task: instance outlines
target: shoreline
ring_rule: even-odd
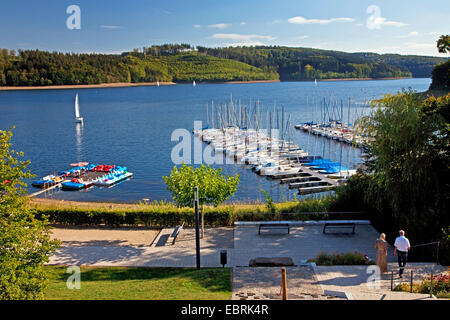
[[[362,81],[381,80],[393,80],[410,79],[414,79],[414,77],[387,77],[385,78],[350,78],[332,79],[317,79],[318,82],[322,82],[339,81]]]
[[[157,86],[157,82],[151,82],[147,83],[108,83],[88,85],[62,85],[40,86],[0,86],[0,91],[21,91],[42,90],[57,90],[78,89],[113,88],[133,87],[144,86]],[[175,85],[177,83],[172,82],[160,82],[160,86]]]
[[[260,80],[242,81],[236,81],[218,82],[211,82],[213,83],[217,83],[234,84],[247,84],[264,83],[273,83],[282,82],[282,81],[278,79],[279,80]]]
[[[90,89],[113,88],[135,87],[144,86],[157,86],[157,82],[149,82],[147,83],[108,83],[88,85],[62,85],[40,86],[0,86],[0,91],[22,91],[45,90],[59,90],[82,89]],[[251,81],[237,81],[215,82],[203,82],[207,84],[249,84],[268,83],[291,82],[314,82],[314,80],[297,80],[293,81],[273,80],[253,80]],[[412,77],[401,77],[397,78],[391,77],[389,78],[353,78],[331,79],[317,79],[318,82],[348,81],[360,81],[383,80],[390,80],[413,79]],[[182,84],[187,84],[184,82],[177,83],[173,82],[160,82],[161,87],[162,86]]]

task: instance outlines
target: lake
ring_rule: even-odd
[[[57,191],[43,196],[64,200],[136,202],[144,198],[152,200],[170,200],[170,196],[161,177],[169,175],[174,165],[171,159],[171,150],[178,143],[171,141],[172,132],[177,129],[193,130],[194,120],[202,120],[205,126],[207,121],[206,105],[214,101],[215,106],[230,102],[231,94],[233,100],[247,106],[257,101],[264,110],[285,109],[291,116],[293,124],[320,120],[320,103],[333,101],[343,105],[344,122],[347,122],[349,97],[351,99],[350,122],[360,115],[368,113],[369,109],[365,102],[408,87],[418,91],[428,90],[431,80],[427,78],[420,79],[408,79],[368,81],[336,81],[318,82],[317,86],[312,82],[295,82],[232,84],[209,84],[161,86],[68,90],[0,91],[0,129],[5,130],[14,125],[13,149],[25,152],[24,159],[31,160],[30,170],[37,175],[36,179],[57,171],[68,169],[70,163],[81,161],[103,164],[114,164],[127,166],[134,175],[132,179],[109,189],[93,188],[80,192]],[[232,200],[242,202],[264,199],[261,189],[268,191],[275,201],[293,198],[294,191],[276,182],[258,176],[244,165],[220,164],[226,174],[240,174],[240,188]],[[295,142],[310,153],[324,156],[338,162],[342,150],[344,164],[354,169],[361,161],[361,153],[359,149],[320,137],[313,136],[293,129]],[[74,119],[74,99],[78,91],[81,114],[84,118],[84,127],[76,126]],[[266,125],[266,110],[261,124]],[[38,190],[29,186],[30,192]]]

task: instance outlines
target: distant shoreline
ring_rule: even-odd
[[[218,82],[214,82],[217,83],[234,84],[244,84],[249,83],[247,84],[258,83],[270,83],[283,82],[280,80],[252,80],[250,81],[234,81]]]
[[[157,82],[149,82],[147,83],[108,83],[88,85],[62,85],[40,86],[0,86],[0,91],[20,91],[43,90],[56,90],[79,89],[114,88],[148,86],[158,86]],[[248,84],[267,83],[290,82],[314,82],[314,80],[298,80],[292,81],[270,80],[253,80],[251,81],[237,81],[215,82],[203,82],[210,84]],[[317,79],[318,82],[347,81],[357,81],[380,80],[388,80],[411,79],[413,77],[390,77],[388,78],[353,78],[331,79]],[[160,86],[171,85],[175,85],[178,83],[172,82],[160,82]],[[185,84],[188,82],[182,82],[178,84]]]
[[[393,80],[408,79],[412,79],[415,77],[387,77],[385,78],[351,78],[333,79],[319,79],[316,81],[321,82],[340,81],[360,81],[379,80]]]
[[[0,91],[13,91],[42,90],[53,90],[76,89],[83,89],[106,88],[117,88],[126,87],[149,86],[158,86],[157,82],[151,82],[147,83],[108,83],[88,85],[63,85],[41,86],[0,86]],[[174,85],[177,83],[171,82],[161,82],[159,83],[161,86],[168,85]]]

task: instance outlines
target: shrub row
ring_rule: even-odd
[[[358,252],[336,253],[329,254],[325,252],[320,252],[313,261],[318,265],[332,266],[333,265],[370,265],[375,264],[373,261],[369,260],[369,258],[363,254]]]
[[[195,217],[194,210],[190,208],[174,208],[170,209],[162,210],[124,210],[92,209],[70,208],[46,209],[34,209],[37,216],[41,218],[45,215],[51,224],[75,225],[96,225],[119,226],[136,226],[140,225],[149,226],[158,226],[179,225],[184,222],[186,226],[195,226]],[[226,226],[232,224],[232,210],[229,208],[217,208],[214,210],[205,209],[205,224],[211,226]]]
[[[38,217],[46,216],[51,224],[76,225],[139,226],[139,225],[156,227],[161,226],[170,226],[179,225],[184,222],[186,226],[195,226],[195,214],[193,208],[179,208],[171,204],[159,204],[143,205],[132,208],[119,209],[105,208],[59,207],[39,207],[32,208]],[[265,204],[222,205],[217,207],[205,207],[205,224],[209,226],[230,226],[236,221],[241,221],[302,220],[360,219],[364,219],[363,215],[346,214],[342,215],[318,214],[303,214],[299,212],[325,212],[329,204],[322,200],[313,199],[306,201],[294,201],[274,204],[275,210]]]

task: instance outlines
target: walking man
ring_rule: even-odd
[[[401,229],[399,232],[399,237],[396,238],[394,245],[394,256],[398,254],[399,273],[399,277],[402,278],[402,275],[404,271],[405,266],[406,266],[408,250],[410,250],[410,243],[408,239],[404,236],[405,232]]]

